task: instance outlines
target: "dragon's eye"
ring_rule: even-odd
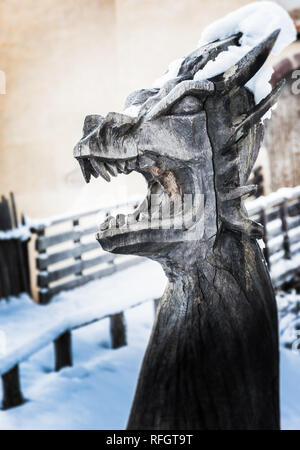
[[[200,99],[190,95],[186,96],[175,104],[172,108],[170,112],[175,115],[186,115],[198,113],[202,108],[203,105]]]

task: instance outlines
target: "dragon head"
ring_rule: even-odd
[[[279,90],[279,86],[256,106],[252,93],[244,86],[260,69],[266,60],[279,34],[278,29],[248,53],[232,67],[223,73],[207,80],[197,80],[195,74],[231,46],[239,46],[240,34],[210,43],[194,51],[183,60],[175,77],[165,82],[161,88],[146,89],[134,92],[128,97],[123,114],[109,113],[105,118],[98,115],[87,116],[84,123],[83,137],[75,147],[74,154],[80,165],[86,182],[92,177],[101,176],[108,181],[119,173],[140,172],[148,182],[148,196],[132,214],[110,217],[101,225],[97,238],[104,249],[115,253],[143,255],[164,262],[186,265],[205,255],[208,249],[212,247],[220,232],[227,229],[256,238],[262,235],[261,226],[248,218],[242,200],[254,190],[256,186],[247,186],[246,183],[257,156],[263,133],[261,119],[276,100]]]

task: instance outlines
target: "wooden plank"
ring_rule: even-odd
[[[252,216],[259,213],[262,208],[269,209],[278,206],[282,201],[286,201],[291,202],[295,200],[299,202],[300,198],[300,187],[297,186],[293,188],[287,188],[289,191],[288,195],[274,196],[270,195],[263,198],[262,200],[259,198],[250,202],[246,203],[248,213]]]
[[[269,245],[270,255],[274,256],[273,255],[283,250],[283,236],[281,235],[271,240],[269,240]],[[300,242],[300,227],[297,227],[297,228],[290,230],[288,234],[289,236],[290,247],[291,249],[291,254],[295,254],[296,253],[292,251],[292,248],[293,244],[296,244]]]
[[[293,202],[287,204],[287,209],[288,215],[289,217],[300,216],[300,201],[291,201]],[[266,219],[267,223],[269,223],[277,219],[280,219],[280,216],[279,205],[276,205],[271,208],[273,209],[266,210]],[[252,214],[251,217],[253,220],[258,221],[260,217],[259,214],[255,213],[257,214]]]
[[[90,281],[98,279],[116,272],[115,266],[110,266],[110,267],[96,271],[91,274],[85,275],[82,276],[69,281],[47,289],[41,289],[39,294],[40,298],[47,302],[56,294],[64,290],[69,290],[83,285]]]
[[[271,222],[267,222],[266,225],[267,230],[269,239],[274,238],[282,234],[282,224],[280,220],[279,220],[275,222],[277,223]]]
[[[265,217],[268,230],[268,234],[269,238],[273,238],[280,235],[282,232],[282,228],[281,221],[276,222],[275,227],[273,223],[276,219],[280,219],[280,211],[279,207],[276,207],[276,209],[270,212],[265,212]],[[300,223],[300,212],[299,215],[295,217],[294,216],[290,217],[287,217],[288,228],[294,228],[294,227],[299,225]],[[259,215],[255,215],[250,217],[256,221],[260,222],[261,218]],[[289,211],[289,209],[287,206],[287,211]]]
[[[84,236],[97,232],[98,228],[97,226],[93,226],[84,229],[74,230],[64,232],[50,236],[37,237],[36,246],[36,250],[40,252],[41,251],[45,250],[49,247],[63,243],[72,240],[79,239]]]
[[[38,256],[36,261],[37,263],[37,268],[40,270],[45,270],[48,266],[67,259],[74,258],[85,253],[96,249],[100,249],[99,243],[95,239],[95,241],[83,244],[75,245],[71,248],[50,254],[42,254]]]
[[[269,256],[273,255],[283,249],[283,236],[281,235],[277,237],[268,241],[269,251]]]
[[[121,312],[110,316],[110,326],[111,344],[113,349],[116,349],[127,345],[126,327],[125,323],[125,319],[124,312]]]
[[[14,367],[9,370],[9,371],[2,375],[3,393],[2,409],[4,410],[18,406],[25,402],[21,392],[19,376],[19,366],[15,365]]]
[[[289,231],[300,226],[300,214],[299,216],[293,217],[288,217],[287,220],[288,229]]]
[[[123,270],[132,266],[140,263],[145,261],[145,259],[140,257],[136,257],[118,264],[111,265],[106,268],[101,269],[90,274],[84,275],[64,283],[58,285],[53,287],[46,288],[40,289],[39,296],[42,301],[48,302],[52,297],[60,292],[65,290],[69,290],[83,285],[90,281],[92,281],[112,274],[118,271]]]
[[[269,223],[276,219],[280,218],[279,212],[279,208],[277,207],[275,207],[275,209],[271,211],[267,211],[266,213],[266,217],[267,223]]]
[[[288,215],[293,217],[294,216],[300,216],[300,199],[295,200],[297,201],[293,201],[289,203],[288,203],[287,207],[288,213]]]
[[[105,262],[111,262],[116,256],[112,254],[107,253],[96,257],[85,260],[81,260],[66,267],[65,267],[50,271],[40,272],[38,276],[38,287],[47,287],[50,283],[74,274],[75,275],[81,272],[86,269],[99,265]]]
[[[72,358],[71,335],[71,331],[67,330],[54,340],[55,356],[55,371],[59,371],[62,367],[72,366]]]
[[[300,241],[300,227],[294,229],[290,231],[289,231],[288,235],[289,237],[290,247],[293,244],[299,243]]]

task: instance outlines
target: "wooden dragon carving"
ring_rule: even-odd
[[[148,182],[148,196],[131,215],[110,217],[101,225],[97,238],[104,249],[110,252],[146,256],[162,264],[169,281],[167,289],[160,302],[150,341],[144,358],[128,423],[130,429],[279,429],[279,384],[277,317],[275,299],[268,271],[257,239],[263,235],[262,226],[249,219],[242,201],[256,188],[246,184],[258,154],[263,134],[261,119],[277,99],[280,85],[256,106],[252,93],[244,86],[262,67],[279,34],[278,30],[257,45],[236,64],[222,74],[206,80],[194,80],[195,73],[229,47],[239,45],[240,34],[212,42],[196,50],[184,59],[176,76],[161,87],[136,91],[128,97],[124,114],[110,113],[105,117],[94,115],[86,117],[82,138],[73,150],[86,180],[99,175],[107,180],[119,173],[140,172]],[[192,205],[185,198],[193,198]],[[134,116],[130,113],[134,110],[139,112]]]

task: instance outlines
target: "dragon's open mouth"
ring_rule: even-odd
[[[100,241],[133,232],[152,230],[181,230],[190,228],[193,223],[193,211],[191,205],[192,199],[193,187],[186,181],[190,179],[187,175],[188,168],[179,170],[167,168],[166,163],[153,157],[139,155],[134,158],[120,160],[116,160],[98,157],[93,157],[89,156],[77,158],[82,169],[85,179],[89,179],[92,174],[95,177],[102,176],[106,181],[110,181],[111,176],[115,177],[119,174],[129,174],[133,171],[141,173],[145,178],[148,184],[148,189],[147,196],[131,214],[117,214],[116,217],[112,216],[107,217],[104,222],[100,224],[99,231],[96,238]]]

